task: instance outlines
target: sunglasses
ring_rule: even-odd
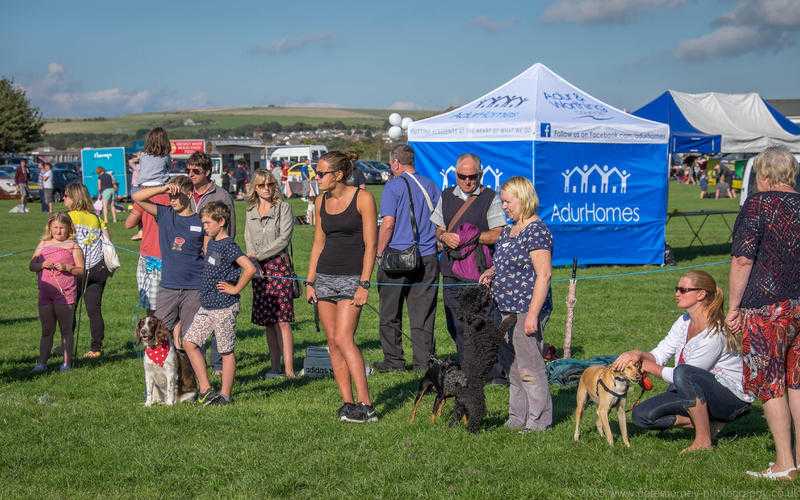
[[[187,168],[186,170],[187,174],[201,175],[205,172],[201,169],[197,168]]]
[[[319,178],[322,179],[328,174],[332,174],[338,171],[339,170],[331,170],[329,171],[317,171],[316,173]]]
[[[693,288],[675,287],[675,292],[681,294],[685,294],[692,291],[697,291],[704,290],[701,288]]]
[[[473,174],[471,175],[461,174],[457,174],[458,179],[463,180],[467,180],[474,181],[478,179],[480,175],[481,174]]]

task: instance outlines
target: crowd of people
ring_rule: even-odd
[[[390,151],[391,178],[385,186],[379,207],[369,192],[349,182],[357,156],[332,150],[321,157],[314,173],[321,195],[314,198],[314,234],[305,283],[305,298],[317,307],[341,401],[336,417],[346,422],[372,422],[379,419],[369,392],[365,362],[354,337],[372,286],[371,277],[377,266],[379,331],[383,359],[372,366],[379,372],[406,370],[402,326],[407,308],[412,354],[411,370],[425,370],[436,353],[434,329],[440,275],[447,328],[459,355],[463,351],[463,327],[458,318],[458,288],[470,283],[491,287],[496,321],[515,314],[516,326],[499,351],[491,380],[509,386],[508,428],[525,432],[544,431],[553,425],[553,405],[545,371],[544,334],[553,306],[551,287],[553,236],[537,212],[539,201],[533,183],[522,177],[510,177],[498,192],[481,185],[481,158],[467,151],[456,159],[456,185],[441,191],[434,181],[416,171],[414,149],[400,144]],[[759,191],[748,198],[734,226],[727,312],[722,287],[705,271],[691,271],[680,277],[672,297],[683,312],[654,349],[625,351],[612,364],[617,370],[633,363],[669,384],[667,390],[635,407],[632,420],[643,429],[689,428],[696,433],[686,452],[710,448],[717,432],[760,400],[775,444],[776,460],[764,470],[747,472],[756,477],[791,480],[796,474],[800,448],[800,251],[800,195],[796,190],[797,161],[785,148],[769,147],[754,160]],[[235,244],[235,208],[231,195],[210,182],[211,161],[205,153],[195,153],[188,161],[185,175],[166,179],[157,175],[134,186],[134,206],[125,227],[143,227],[137,274],[140,302],[173,330],[175,345],[186,349],[198,380],[202,404],[230,404],[235,376],[236,321],[241,290],[253,280],[252,323],[264,327],[271,363],[268,376],[294,377],[292,323],[295,319],[293,301],[301,295],[292,260],[293,215],[281,192],[279,177],[267,169],[256,170],[248,181],[244,252]],[[56,325],[61,327],[64,369],[70,368],[75,305],[82,294],[90,320],[91,345],[86,357],[101,357],[103,342],[102,293],[109,274],[102,257],[106,223],[95,214],[85,186],[72,183],[64,193],[68,214],[52,214],[29,267],[39,275],[39,310],[43,332],[36,372],[46,371]],[[215,391],[207,376],[203,347],[213,333],[212,367],[221,377],[221,388]],[[144,153],[158,159],[159,132],[148,138]]]
[[[736,194],[732,184],[737,175],[730,167],[721,163],[716,163],[713,168],[709,166],[708,159],[704,157],[690,155],[685,158],[682,165],[673,165],[670,174],[671,178],[683,184],[699,186],[701,199],[713,197],[714,199],[727,198],[735,198]],[[714,180],[714,191],[709,191],[710,179]]]

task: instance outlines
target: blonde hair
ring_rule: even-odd
[[[278,185],[273,175],[268,170],[262,169],[256,169],[253,175],[253,178],[248,187],[248,193],[247,202],[248,210],[259,205],[259,197],[255,187],[258,184],[264,183],[269,185],[273,185],[274,187],[271,191],[271,195],[269,199],[270,203],[276,205],[282,201],[283,197]]]
[[[794,188],[796,183],[796,178],[798,171],[798,163],[796,159],[789,149],[783,146],[772,146],[767,148],[755,157],[754,166],[757,176],[762,179],[768,182],[770,186],[774,186],[778,184],[785,184]]]
[[[72,200],[72,204],[69,208],[70,210],[83,211],[94,213],[94,209],[92,201],[87,189],[82,183],[74,182],[67,185],[64,190],[64,195],[67,196]]]
[[[53,236],[51,226],[54,222],[64,225],[67,229],[67,239],[72,239],[74,235],[74,225],[70,217],[65,212],[57,212],[49,217],[45,226],[41,240],[44,241],[52,240]]]
[[[693,287],[701,289],[707,293],[702,303],[706,309],[708,327],[713,331],[718,332],[726,337],[726,349],[730,352],[739,352],[741,349],[740,339],[734,334],[728,330],[725,323],[724,300],[724,293],[710,274],[701,270],[691,270],[683,275],[691,281]]]
[[[536,215],[539,204],[538,196],[534,187],[529,179],[519,176],[513,176],[502,185],[501,190],[506,192],[520,201],[522,210],[521,217],[526,218]]]

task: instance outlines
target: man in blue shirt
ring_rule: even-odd
[[[378,240],[378,263],[387,248],[402,251],[416,244],[422,257],[423,267],[415,272],[399,274],[378,271],[380,306],[380,337],[384,360],[375,364],[375,368],[380,371],[404,370],[405,366],[402,343],[402,321],[403,303],[407,302],[412,344],[414,370],[426,370],[430,357],[435,353],[434,326],[439,268],[436,243],[436,226],[429,220],[442,193],[431,179],[416,173],[414,165],[414,150],[406,144],[394,147],[390,155],[390,165],[393,176],[385,185],[381,201],[380,214],[382,218]],[[410,212],[413,207],[418,231],[416,236],[412,228]]]

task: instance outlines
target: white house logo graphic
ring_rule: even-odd
[[[499,192],[501,184],[500,180],[503,174],[503,172],[498,169],[496,169],[489,165],[482,167],[481,185],[492,188],[496,191]],[[442,177],[442,188],[443,190],[450,187],[450,175],[455,176],[456,167],[451,164],[448,168],[439,172]]]
[[[595,164],[591,166],[583,165],[582,167],[576,166],[571,169],[566,169],[561,174],[564,180],[564,184],[563,193],[574,194],[578,193],[585,194],[589,193],[594,194],[598,193],[603,194],[625,194],[627,191],[628,179],[632,175],[625,170],[620,171],[617,167],[601,166]]]
[[[552,224],[637,224],[641,219],[641,208],[637,205],[630,205],[628,189],[631,175],[627,170],[613,166],[593,164],[593,165],[575,166],[560,173],[563,179],[563,194],[568,195],[554,201],[549,219]],[[572,195],[589,195],[588,200],[584,197],[579,202]],[[607,195],[618,195],[612,197]]]

